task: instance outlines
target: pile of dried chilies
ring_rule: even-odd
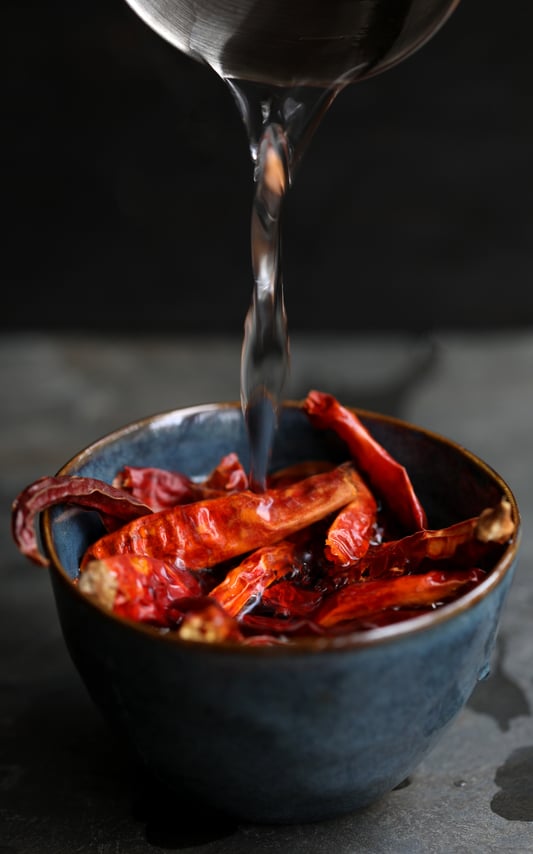
[[[47,564],[36,543],[35,515],[55,504],[74,504],[98,510],[108,533],[88,548],[82,560],[78,585],[83,593],[116,614],[172,632],[183,639],[261,644],[285,643],[302,636],[346,633],[381,626],[416,616],[466,592],[482,580],[515,529],[507,499],[477,516],[440,530],[428,530],[426,517],[407,473],[370,434],[356,415],[328,394],[312,390],[301,406],[317,428],[334,430],[346,444],[350,461],[338,466],[322,461],[311,461],[271,474],[266,491],[258,495],[248,488],[248,478],[235,454],[228,454],[204,482],[194,482],[183,474],[152,468],[126,467],[117,474],[113,485],[87,477],[44,477],[25,489],[13,504],[13,534],[20,551],[36,563]]]

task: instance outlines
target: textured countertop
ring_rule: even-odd
[[[503,617],[491,677],[477,687],[468,704],[436,748],[406,784],[366,810],[323,824],[287,827],[242,826],[205,812],[197,805],[182,805],[153,790],[148,792],[91,703],[64,648],[47,575],[18,555],[9,533],[9,503],[22,488],[41,475],[53,473],[76,451],[108,430],[145,415],[191,403],[238,398],[239,340],[191,338],[185,341],[33,335],[4,335],[0,343],[1,572],[0,625],[0,854],[146,854],[167,849],[201,854],[288,852],[295,854],[375,852],[381,854],[430,854],[434,852],[533,852],[533,627],[533,493],[531,483],[533,452],[533,332],[516,334],[436,335],[432,338],[303,338],[293,340],[293,366],[288,396],[301,397],[312,386],[336,393],[342,402],[391,413],[449,436],[484,458],[509,482],[521,506],[524,530],[520,564]]]

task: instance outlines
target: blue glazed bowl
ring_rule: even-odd
[[[433,612],[402,623],[341,637],[302,639],[289,646],[258,647],[184,641],[117,617],[84,598],[72,581],[78,573],[79,560],[89,543],[102,532],[94,513],[58,507],[44,514],[42,532],[63,633],[73,660],[98,708],[153,775],[174,789],[188,792],[242,820],[275,823],[305,822],[329,818],[360,808],[387,794],[414,770],[467,701],[478,679],[486,674],[501,612],[515,569],[519,539],[519,511],[509,487],[487,464],[453,442],[390,417],[357,412],[376,438],[407,468],[428,514],[430,527],[440,527],[472,516],[506,496],[511,503],[518,532],[490,574],[475,590]],[[200,476],[209,472],[224,454],[235,450],[247,466],[247,441],[238,405],[216,404],[175,411],[142,420],[102,438],[68,462],[60,473],[110,479],[125,464],[165,467]],[[341,460],[346,456],[341,443],[327,432],[314,430],[296,403],[283,408],[272,461],[273,469],[313,457]]]

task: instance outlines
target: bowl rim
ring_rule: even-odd
[[[83,594],[62,565],[54,545],[52,518],[50,508],[41,515],[40,527],[44,551],[49,559],[49,569],[70,590],[72,595],[107,619],[157,642],[169,644],[183,650],[216,652],[249,655],[262,658],[367,649],[432,630],[471,610],[499,586],[516,563],[522,536],[520,511],[517,500],[507,482],[488,463],[456,441],[439,433],[395,416],[355,407],[345,407],[360,417],[380,422],[419,433],[440,445],[445,445],[466,458],[495,482],[511,505],[515,531],[505,550],[487,577],[468,592],[430,612],[385,626],[349,632],[344,635],[305,636],[292,639],[286,643],[267,645],[244,644],[233,641],[207,641],[182,639],[177,634],[115,614]],[[80,450],[60,467],[57,476],[70,475],[73,467],[78,467],[98,450],[128,435],[154,426],[159,426],[206,412],[241,409],[241,404],[235,401],[198,404],[159,412],[131,421],[108,432]],[[282,409],[301,409],[302,401],[290,399],[282,401]]]

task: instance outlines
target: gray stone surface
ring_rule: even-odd
[[[466,709],[407,784],[367,810],[324,824],[280,828],[239,825],[206,813],[199,804],[179,805],[141,779],[113,740],[87,696],[63,646],[47,575],[18,556],[9,533],[9,504],[20,489],[40,475],[54,473],[72,454],[104,432],[141,416],[185,404],[238,397],[239,341],[203,340],[108,339],[19,335],[4,336],[0,344],[0,385],[3,416],[0,420],[1,521],[0,676],[0,854],[148,854],[153,851],[176,850],[210,854],[247,854],[251,852],[412,854],[533,851],[533,628],[533,493],[530,486],[533,454],[533,332],[509,335],[436,335],[432,339],[380,338],[295,338],[289,396],[300,397],[312,386],[336,392],[343,402],[390,412],[452,437],[486,459],[511,484],[521,505],[524,531],[520,566],[505,610],[491,677],[477,687]]]

